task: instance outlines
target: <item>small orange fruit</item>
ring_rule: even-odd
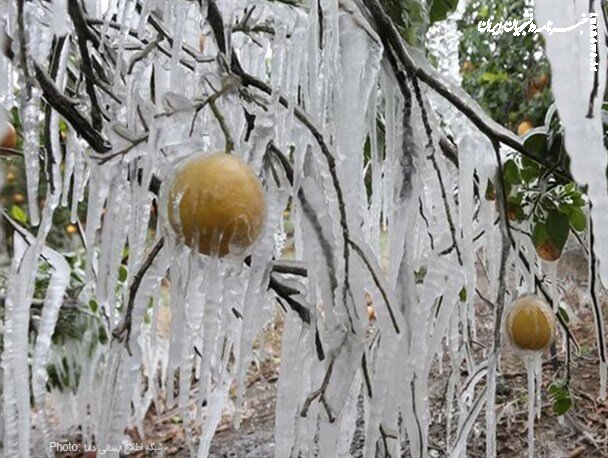
[[[518,127],[517,132],[519,136],[523,136],[524,135],[535,126],[529,121],[524,121],[518,125]]]
[[[70,224],[66,226],[66,232],[70,235],[76,234],[78,232],[78,228],[74,225],[72,224]]]
[[[0,143],[0,148],[15,149],[17,141],[17,135],[15,130],[13,126],[8,122],[6,125],[5,131]]]
[[[262,232],[266,210],[265,197],[261,182],[248,164],[234,154],[217,153],[207,156],[196,156],[185,160],[177,169],[170,183],[168,198],[168,219],[173,230],[182,236],[185,244],[192,248],[197,247],[200,253],[222,257],[229,253],[243,253],[255,242]]]
[[[536,295],[528,294],[519,297],[510,307],[506,316],[506,326],[508,335],[511,342],[515,347],[521,350],[536,351],[541,351],[547,348],[553,341],[555,333],[556,323],[555,317],[551,309],[546,302]]]
[[[16,204],[20,204],[24,202],[25,201],[25,197],[24,195],[20,193],[16,193],[13,197],[13,202]]]
[[[15,181],[16,177],[14,173],[12,172],[8,172],[6,176],[6,179],[8,183]]]
[[[464,61],[461,67],[461,72],[462,74],[469,73],[475,70],[475,66],[472,62],[468,61]]]

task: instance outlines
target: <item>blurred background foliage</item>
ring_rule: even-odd
[[[550,89],[550,68],[544,52],[542,35],[536,33],[516,36],[512,32],[495,35],[477,30],[479,21],[490,21],[494,23],[517,19],[520,24],[525,21],[524,13],[530,2],[522,0],[473,0],[467,6],[465,13],[459,23],[459,29],[462,33],[460,44],[460,59],[463,88],[474,97],[491,117],[504,126],[520,134],[524,133],[532,127],[542,124],[548,108],[553,102]]]

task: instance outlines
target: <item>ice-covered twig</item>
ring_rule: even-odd
[[[388,294],[385,287],[383,285],[380,277],[371,263],[368,256],[367,257],[364,251],[356,242],[349,238],[348,242],[354,249],[366,266],[372,277],[374,283],[380,292],[384,301],[390,316],[391,321],[397,334],[401,333],[395,315],[388,297]]]
[[[56,180],[52,178],[53,174],[53,165],[57,163],[57,159],[54,155],[54,150],[52,146],[52,134],[51,130],[52,114],[52,109],[51,105],[47,103],[45,110],[45,138],[46,146],[45,150],[47,155],[46,166],[47,175],[49,178],[48,182],[49,182],[51,193],[55,193],[55,186]],[[50,78],[55,81],[57,79],[60,61],[60,56],[66,40],[66,35],[58,38],[53,38],[50,67]]]
[[[352,246],[355,251],[363,261],[371,276],[375,284],[378,288],[387,307],[395,331],[399,334],[400,330],[386,290],[377,272],[369,258],[364,251],[349,235],[345,242]],[[293,171],[291,165],[285,155],[271,141],[268,145],[268,150],[274,153],[281,163],[284,169],[289,182],[293,187]],[[303,209],[309,219],[315,219],[313,212],[306,212],[309,207],[308,201],[302,188],[299,188],[297,194]],[[322,237],[321,233],[319,236]]]
[[[589,291],[594,312],[594,315],[597,338],[598,351],[601,363],[606,364],[606,348],[604,334],[604,328],[603,317],[600,303],[597,296],[597,283],[601,284],[598,277],[597,266],[597,260],[595,250],[590,249],[589,269]],[[594,242],[593,219],[589,217],[589,246],[593,247]]]
[[[496,191],[496,198],[499,203],[500,226],[502,235],[497,297],[495,311],[494,340],[494,355],[497,355],[500,349],[500,344],[502,316],[504,309],[506,290],[507,270],[507,263],[511,246],[512,236],[509,231],[509,224],[507,216],[507,195],[504,183],[503,170],[499,145],[495,141],[494,147],[497,164]]]
[[[116,328],[113,332],[113,338],[119,341],[125,341],[126,347],[130,355],[131,355],[130,343],[129,343],[132,326],[132,315],[135,303],[135,298],[144,276],[152,264],[154,260],[164,245],[164,238],[162,237],[157,241],[134,277],[129,289],[129,294],[127,306],[123,320]]]
[[[23,156],[23,154],[21,151],[11,148],[0,147],[0,158],[4,156],[14,155],[17,156]]]
[[[108,141],[104,138],[74,106],[71,100],[70,100],[59,91],[46,71],[38,64],[35,62],[33,64],[37,80],[43,92],[44,97],[47,102],[70,123],[73,128],[87,141],[93,150],[101,154],[106,153],[111,150],[111,146]]]
[[[234,149],[234,140],[233,140],[228,126],[223,115],[217,106],[215,100],[209,101],[209,105],[224,135],[225,139],[225,152],[228,153],[232,152]]]
[[[44,99],[60,114],[64,117],[77,132],[81,136],[85,139],[94,150],[102,154],[110,151],[111,146],[98,130],[93,127],[86,118],[75,106],[77,102],[64,94],[56,87],[52,79],[49,75],[37,62],[33,61],[33,69],[35,74],[35,78],[43,92]],[[3,40],[4,44],[3,52],[8,59],[13,60],[15,56],[10,47],[12,40],[8,35],[4,34]]]
[[[33,83],[33,79],[30,73],[30,67],[27,60],[29,55],[27,48],[26,34],[25,29],[24,6],[25,0],[17,0],[17,21],[19,53],[20,66],[25,78],[27,97],[31,97]]]
[[[167,29],[161,20],[157,17],[155,13],[150,11],[147,17],[148,19],[148,23],[154,28],[156,32],[163,36],[167,41],[170,46],[173,46],[173,36]],[[186,43],[182,43],[181,46],[184,52],[192,57],[197,61],[200,53]],[[136,5],[136,9],[139,14],[141,14],[142,8],[142,4],[139,0]]]
[[[428,118],[428,114],[426,110],[416,75],[411,75],[411,81],[417,102],[421,111],[422,119],[428,141],[427,147],[430,151],[428,158],[430,159],[437,176],[445,212],[452,240],[452,246],[456,251],[459,264],[463,265],[462,255],[457,240],[456,228],[448,201],[447,192],[439,166],[435,157],[435,148],[432,130]]]
[[[91,104],[91,118],[93,127],[100,132],[102,126],[101,111],[95,88],[95,78],[87,45],[90,34],[84,15],[80,1],[72,1],[68,3],[68,12],[72,20],[77,37],[81,60],[81,70],[85,78],[85,88]]]
[[[152,41],[146,44],[143,50],[133,56],[128,66],[127,74],[131,74],[136,63],[146,58],[152,51],[158,47],[158,44],[162,41],[162,37],[159,33]]]
[[[324,377],[320,387],[316,390],[309,394],[304,403],[300,413],[301,417],[306,417],[308,413],[310,406],[315,399],[320,398],[321,401],[331,422],[335,421],[335,417],[325,397],[325,391],[329,383],[333,369],[334,360],[332,357],[329,361],[327,369]]]

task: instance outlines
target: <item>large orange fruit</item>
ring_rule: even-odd
[[[222,257],[229,253],[242,254],[257,240],[262,231],[266,211],[264,191],[259,179],[247,163],[233,154],[218,153],[207,156],[197,156],[185,160],[177,169],[172,179],[168,197],[168,215],[171,226],[182,238],[185,244],[193,248],[198,248],[200,253]]]
[[[506,320],[506,326],[508,335],[511,342],[516,348],[523,350],[536,351],[540,351],[548,347],[552,342],[554,338],[556,325],[555,321],[555,317],[550,307],[539,297],[535,295],[523,295],[518,298],[510,307],[507,313]]]

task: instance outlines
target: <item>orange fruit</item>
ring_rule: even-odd
[[[76,234],[78,230],[76,226],[72,224],[70,224],[66,226],[66,232],[71,235]]]
[[[524,121],[518,125],[517,132],[519,136],[521,136],[525,135],[528,131],[534,127],[532,123],[529,121]]]
[[[262,231],[266,212],[265,195],[260,181],[248,164],[233,154],[217,153],[209,156],[196,156],[185,160],[177,169],[171,181],[167,204],[169,222],[174,231],[181,236],[185,244],[192,248],[198,248],[199,253],[223,257],[229,253],[242,254],[257,240]]]
[[[13,202],[16,204],[20,204],[24,202],[25,201],[25,197],[24,195],[20,193],[16,193],[13,197]]]
[[[17,135],[15,130],[13,126],[9,123],[7,123],[5,132],[1,140],[0,144],[0,148],[15,149],[17,141]]]
[[[461,67],[461,73],[463,74],[472,72],[475,68],[474,64],[473,63],[469,61],[464,61]]]
[[[521,350],[536,351],[541,351],[547,348],[553,341],[555,333],[556,323],[555,317],[550,307],[538,296],[529,294],[521,296],[512,304],[507,312],[506,319],[506,326],[508,335],[511,343],[517,348]]]
[[[8,183],[15,181],[16,178],[14,173],[12,172],[8,172],[6,176],[6,179]]]

